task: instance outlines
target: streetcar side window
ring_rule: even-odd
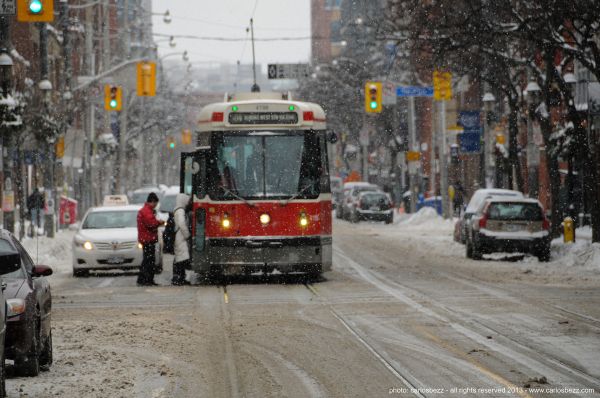
[[[326,133],[319,133],[320,154],[320,158],[321,162],[320,167],[320,193],[331,193],[331,191],[328,155]]]

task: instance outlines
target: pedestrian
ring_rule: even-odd
[[[458,217],[460,217],[460,216],[464,202],[465,191],[460,181],[457,181],[454,188],[455,190],[453,201],[454,215]]]
[[[27,206],[31,219],[32,231],[36,231],[36,229],[40,227],[41,221],[41,212],[45,205],[45,201],[43,193],[36,187],[33,193],[28,197],[27,202]]]
[[[188,241],[191,235],[188,225],[187,214],[191,206],[190,196],[181,193],[176,196],[176,204],[174,212],[175,232],[174,258],[172,284],[175,285],[181,285],[190,284],[185,279],[185,270],[189,268],[190,262],[190,254]]]
[[[143,258],[137,281],[138,285],[143,286],[156,285],[154,279],[156,256],[156,245],[158,241],[158,228],[165,223],[156,218],[156,207],[159,201],[158,196],[153,192],[148,195],[145,205],[139,211],[137,216],[138,242],[142,244],[143,252]]]

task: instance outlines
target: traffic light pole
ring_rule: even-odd
[[[414,97],[408,97],[409,105],[408,112],[409,122],[408,126],[409,128],[409,151],[418,151],[418,146],[416,137],[415,106],[415,102]],[[416,208],[418,191],[418,176],[416,168],[412,167],[409,167],[410,191],[411,192],[410,199],[410,212],[412,213],[416,212]]]
[[[440,100],[440,146],[439,150],[440,164],[440,186],[442,202],[442,214],[444,218],[449,218],[449,205],[448,182],[447,154],[446,111],[446,100]]]

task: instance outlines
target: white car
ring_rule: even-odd
[[[116,269],[125,270],[136,269],[141,266],[143,256],[141,244],[138,243],[137,216],[141,206],[137,205],[130,205],[126,206],[109,206],[93,208],[87,212],[73,241],[73,276],[86,276],[90,270],[112,270]],[[161,269],[162,260],[159,245],[157,245],[156,263],[157,269]]]

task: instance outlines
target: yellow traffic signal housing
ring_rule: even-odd
[[[382,98],[383,100],[382,83],[380,82],[367,82],[365,85],[365,111],[368,113],[381,113],[382,109]]]
[[[54,0],[16,0],[17,4],[17,21],[22,22],[52,22],[54,19]]]
[[[112,85],[105,85],[105,99],[104,103],[105,107],[105,110],[110,111],[122,111],[122,88],[118,86]]]
[[[176,143],[174,138],[170,136],[168,137],[167,138],[167,145],[169,149],[174,150],[176,146]]]
[[[137,64],[137,96],[156,96],[156,63],[152,62],[148,62],[144,61]]]
[[[182,132],[182,140],[181,138],[182,145],[191,145],[192,143],[193,138],[192,137],[192,133],[190,129],[184,129]]]
[[[60,136],[57,141],[55,145],[55,149],[56,157],[57,159],[61,159],[64,157],[65,149],[65,141],[64,136]]]
[[[452,97],[452,74],[449,72],[443,72],[436,70],[433,75],[434,100],[450,100]]]

